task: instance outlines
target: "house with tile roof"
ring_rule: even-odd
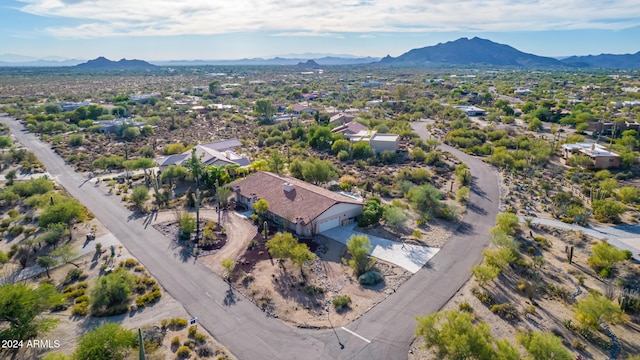
[[[243,179],[235,181],[228,185],[232,189],[236,203],[252,209],[255,202],[261,199],[266,200],[269,205],[267,217],[271,222],[302,237],[310,237],[327,230],[352,223],[363,210],[363,202],[289,176],[267,172],[257,172]]]

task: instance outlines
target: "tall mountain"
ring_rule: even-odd
[[[431,66],[454,65],[469,65],[474,64],[496,66],[535,67],[561,67],[568,66],[556,59],[534,55],[522,52],[510,46],[493,42],[488,40],[475,37],[471,39],[463,38],[453,41],[411,50],[395,58],[388,56],[382,59],[379,63],[383,65],[398,66]]]
[[[103,57],[98,57],[98,58],[91,60],[81,64],[76,65],[76,69],[93,70],[129,70],[152,69],[157,67],[143,60],[130,60],[122,59],[118,61],[112,61]]]
[[[582,56],[574,56],[560,60],[564,63],[573,65],[586,66],[600,68],[636,69],[640,69],[640,51],[634,54],[622,54],[618,55],[612,54],[606,54]]]

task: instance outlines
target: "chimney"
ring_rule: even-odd
[[[293,184],[287,182],[283,184],[283,189],[287,194],[295,189]]]
[[[591,148],[590,149],[592,153],[595,151],[595,143],[593,143],[592,145],[591,143]]]
[[[230,152],[231,151],[227,150],[225,152],[225,157],[228,159],[230,159]]]

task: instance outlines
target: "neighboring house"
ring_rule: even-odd
[[[363,130],[355,134],[349,136],[345,135],[352,143],[355,143],[363,141],[369,143],[370,146],[375,152],[380,153],[384,151],[397,151],[399,147],[399,135],[393,134],[381,134],[374,130]]]
[[[151,94],[131,95],[129,100],[143,104],[147,103],[150,99],[160,97],[160,94],[153,93]]]
[[[305,112],[310,114],[312,115],[322,110],[323,109],[310,107],[309,106],[302,104],[293,104],[292,107],[294,114],[301,114]]]
[[[331,123],[336,122],[340,122],[341,124],[345,124],[355,119],[355,116],[350,115],[343,113],[339,113],[330,117],[329,122]]]
[[[627,130],[635,130],[640,132],[640,124],[626,121],[624,122],[589,122],[587,131],[591,131],[593,135],[599,135],[612,136],[617,137],[623,132]]]
[[[269,206],[267,218],[276,224],[302,237],[309,237],[338,226],[343,226],[353,222],[356,216],[362,212],[363,203],[342,195],[289,176],[265,172],[258,172],[240,180],[236,181],[228,185],[233,191],[235,201],[245,206],[249,209],[253,209],[253,204],[260,199],[266,200]]]
[[[57,104],[62,108],[63,112],[72,111],[80,107],[90,105],[90,102],[59,102],[55,103]]]
[[[346,137],[356,134],[362,131],[366,131],[367,127],[364,125],[353,121],[336,127],[331,130],[334,133],[340,133],[344,135]]]
[[[235,152],[235,148],[242,145],[236,138],[197,145],[194,147],[196,151],[196,155],[204,165],[211,166],[216,166],[237,165],[241,167],[247,166],[251,163],[246,157]],[[180,154],[159,157],[155,160],[159,165],[161,171],[171,165],[183,165],[191,158],[192,148]]]
[[[565,159],[568,159],[576,154],[582,154],[588,156],[592,161],[590,168],[599,169],[606,169],[620,166],[620,159],[619,155],[606,149],[604,146],[597,144],[583,142],[585,143],[564,144],[562,147],[562,154]]]
[[[138,122],[133,120],[129,118],[117,118],[119,119],[100,121],[94,121],[93,125],[99,125],[99,132],[103,134],[113,134],[117,133],[119,127],[123,125],[131,125],[139,129],[149,124],[145,122]]]
[[[463,111],[469,116],[473,117],[478,116],[485,116],[487,112],[486,110],[479,108],[475,106],[467,106],[457,105],[452,107],[459,109]]]

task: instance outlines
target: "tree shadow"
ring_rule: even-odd
[[[148,214],[146,214],[136,210],[136,211],[131,212],[127,219],[128,222],[133,220],[137,220],[144,217],[148,216]]]
[[[455,229],[455,233],[469,235],[474,233],[474,225],[464,221],[460,221],[462,222],[459,222],[457,228]]]
[[[223,304],[226,306],[230,306],[235,305],[238,300],[239,302],[239,298],[236,295],[232,286],[230,282],[229,284],[228,282],[229,286],[225,294],[225,299],[224,297]]]
[[[471,203],[473,204],[469,204],[467,207],[468,210],[478,214],[485,215],[487,214],[487,211],[483,208],[477,205],[478,204]]]

